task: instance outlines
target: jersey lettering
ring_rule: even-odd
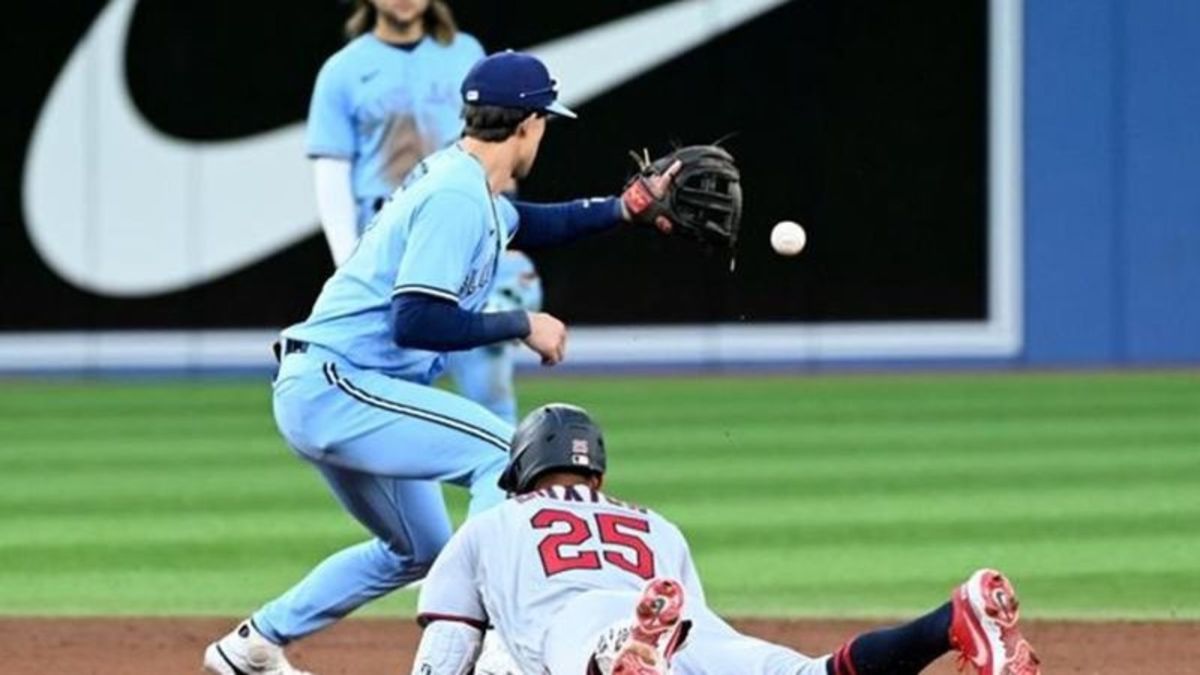
[[[547,577],[571,570],[591,570],[600,569],[601,565],[599,557],[595,552],[583,551],[573,555],[562,551],[562,547],[579,546],[591,538],[592,533],[586,520],[570,512],[556,509],[543,509],[535,514],[530,522],[534,529],[548,529],[557,524],[564,523],[570,528],[565,532],[546,536],[539,545],[539,551],[545,573]]]
[[[604,551],[604,560],[622,569],[647,580],[655,578],[655,562],[653,554],[639,534],[649,534],[649,522],[643,519],[622,515],[601,513],[596,516],[601,541],[632,552],[632,557],[616,550]]]
[[[648,521],[636,517],[605,513],[595,513],[596,530],[583,518],[568,511],[547,508],[539,511],[531,519],[531,526],[536,530],[549,529],[559,524],[567,524],[568,531],[547,535],[540,543],[538,548],[544,571],[547,577],[571,570],[597,570],[601,568],[601,558],[595,551],[565,551],[563,547],[579,547],[597,535],[604,546],[603,561],[646,580],[654,579],[656,566],[653,553],[641,536],[651,533]]]

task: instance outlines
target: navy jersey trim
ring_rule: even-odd
[[[370,406],[437,424],[475,437],[495,446],[507,454],[509,447],[509,441],[481,427],[440,413],[385,399],[363,390],[338,373],[334,363],[326,363],[326,378],[332,378],[332,383],[344,392],[357,400]]]
[[[417,618],[418,625],[423,628],[436,621],[448,621],[462,623],[475,628],[481,631],[486,631],[488,627],[487,621],[480,620],[465,616],[427,612],[419,614]]]
[[[419,293],[429,295],[457,303],[459,299],[458,295],[450,291],[443,289],[431,286],[419,284],[404,284],[394,287],[392,294],[393,298],[404,293]]]

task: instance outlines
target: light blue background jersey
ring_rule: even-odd
[[[456,144],[422,161],[405,188],[396,192],[367,227],[351,257],[337,269],[324,286],[308,319],[283,331],[284,337],[317,345],[334,352],[353,365],[424,384],[431,382],[442,370],[443,355],[427,351],[401,348],[394,343],[392,300],[399,293],[421,293],[458,302],[463,309],[481,311],[493,286],[498,258],[518,229],[517,211],[507,199],[489,194],[483,165]]]
[[[497,416],[511,424],[516,425],[518,409],[514,381],[514,353],[521,348],[516,340],[448,354],[445,363],[446,372],[452,377],[459,393],[482,405]],[[485,311],[504,311],[521,310],[536,312],[541,310],[543,291],[534,264],[525,254],[509,249],[500,259],[492,292],[485,306]]]
[[[543,289],[536,269],[531,259],[524,253],[514,250],[510,250],[505,252],[498,265],[494,290],[487,303],[486,311],[508,311],[518,309],[534,312],[541,311],[543,300]]]
[[[410,50],[390,45],[369,33],[359,36],[327,60],[318,75],[311,102],[307,126],[307,151],[310,157],[320,156],[344,158],[352,161],[352,182],[360,229],[371,219],[377,202],[388,197],[420,159],[458,139],[462,130],[460,85],[469,70],[485,54],[477,39],[460,31],[450,45],[443,45],[428,36]]]

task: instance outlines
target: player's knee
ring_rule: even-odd
[[[384,575],[390,575],[399,581],[408,581],[425,577],[441,549],[445,545],[446,539],[442,538],[438,540],[423,541],[419,546],[410,546],[408,542],[389,541],[379,540],[377,550],[380,559],[377,567]]]
[[[423,528],[414,528],[406,542],[407,546],[403,553],[409,566],[430,566],[449,540],[449,533],[438,530]]]

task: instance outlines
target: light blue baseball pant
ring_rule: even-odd
[[[268,639],[281,644],[322,629],[371,600],[423,577],[453,531],[438,482],[446,482],[469,488],[471,515],[505,499],[496,482],[506,463],[512,427],[477,404],[449,392],[354,368],[325,350],[310,345],[308,352],[285,355],[274,388],[274,412],[278,427],[290,446],[319,470],[344,508],[369,530],[375,538],[337,552],[319,564],[302,581],[253,615],[254,623]]]
[[[498,417],[515,425],[517,414],[517,403],[514,382],[514,360],[516,347],[512,344],[499,344],[480,347],[471,350],[451,353],[446,358],[446,371],[453,379],[457,390],[464,396],[482,405]]]

